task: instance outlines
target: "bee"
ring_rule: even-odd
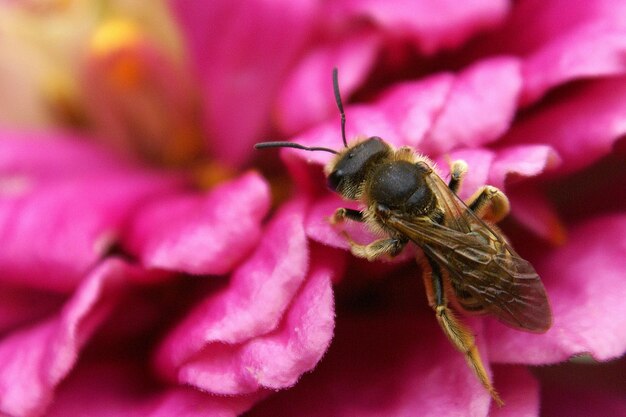
[[[449,182],[445,182],[435,171],[433,162],[409,147],[395,148],[376,135],[348,145],[345,133],[345,114],[339,91],[337,69],[333,73],[333,90],[341,118],[341,131],[344,148],[339,151],[322,147],[308,147],[292,142],[266,142],[255,144],[256,149],[287,147],[310,151],[324,151],[335,155],[324,169],[329,188],[348,200],[358,200],[363,209],[338,208],[331,219],[332,224],[348,220],[365,223],[372,231],[383,237],[365,245],[358,244],[345,234],[353,255],[373,261],[383,256],[395,257],[411,241],[421,248],[423,255],[419,257],[428,300],[444,333],[452,344],[464,355],[470,367],[498,405],[504,404],[487,374],[470,328],[459,319],[449,305],[472,314],[489,314],[510,327],[528,332],[543,333],[551,327],[552,315],[545,289],[533,266],[517,254],[494,224],[509,214],[508,198],[497,188],[487,185],[482,187],[465,203],[457,195],[468,165],[462,160],[451,162]]]

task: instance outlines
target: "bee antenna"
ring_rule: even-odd
[[[341,98],[340,93],[338,82],[338,72],[337,68],[334,68],[332,73],[333,83],[333,89],[336,103],[338,108],[340,112],[341,120],[341,130],[343,143],[346,148],[348,147],[346,138],[345,129],[345,123],[346,119],[344,110]]]
[[[287,147],[309,151],[322,151],[337,154],[339,153],[337,151],[329,148],[321,147],[307,147],[296,143],[290,142],[282,142],[276,141],[278,142],[263,142],[255,144],[254,147],[256,149],[272,148],[279,147]]]

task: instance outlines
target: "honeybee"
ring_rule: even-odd
[[[363,222],[374,232],[384,237],[365,245],[356,243],[346,234],[353,255],[373,261],[383,256],[397,256],[410,240],[420,247],[424,256],[417,256],[422,268],[428,300],[444,333],[453,345],[464,355],[470,367],[498,405],[504,405],[487,374],[470,328],[458,318],[449,305],[466,312],[491,315],[510,327],[530,332],[543,333],[551,327],[552,316],[544,286],[532,265],[517,254],[494,224],[509,214],[508,198],[494,186],[482,186],[466,203],[456,196],[468,167],[462,160],[451,162],[449,182],[445,182],[435,171],[433,162],[409,147],[394,148],[379,137],[374,136],[348,145],[345,133],[345,114],[339,91],[337,69],[333,73],[333,90],[341,118],[341,131],[344,148],[339,151],[322,147],[308,147],[292,142],[265,142],[256,144],[255,149],[287,147],[310,151],[325,151],[335,155],[325,168],[329,188],[346,199],[359,201],[363,209],[338,208],[331,219],[332,224],[347,220]]]

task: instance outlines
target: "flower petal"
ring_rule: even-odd
[[[73,367],[81,349],[94,331],[108,315],[119,300],[121,292],[125,289],[126,275],[140,273],[118,260],[110,260],[97,267],[85,280],[65,306],[58,316],[45,320],[36,325],[12,333],[0,341],[0,410],[11,415],[22,416],[39,414],[50,402],[55,388]]]
[[[261,396],[221,397],[212,396],[190,388],[178,387],[159,389],[152,387],[149,378],[135,360],[131,362],[117,359],[95,363],[81,364],[76,371],[72,373],[60,388],[56,399],[45,416],[52,417],[80,417],[88,415],[94,417],[135,417],[139,416],[154,417],[200,417],[204,416],[235,417],[249,409]]]
[[[331,277],[333,268],[319,255],[313,257],[312,269],[298,294],[296,294],[289,309],[277,328],[268,334],[254,338],[240,345],[210,345],[179,369],[179,381],[202,389],[223,394],[246,394],[256,392],[262,387],[276,389],[292,386],[304,372],[311,370],[321,358],[328,346],[332,337],[334,324],[334,316]]]
[[[514,3],[508,21],[498,30],[491,33],[472,48],[481,56],[506,53],[526,57],[523,64],[524,82],[521,100],[525,103],[536,100],[549,89],[574,79],[584,77],[593,77],[622,74],[626,68],[623,56],[625,48],[624,37],[626,9],[625,4],[619,0],[602,0],[572,3],[566,0],[531,0]]]
[[[504,133],[509,128],[517,107],[517,102],[521,84],[520,64],[515,58],[495,58],[478,63],[459,74],[451,88],[442,109],[435,119],[431,130],[420,145],[420,150],[429,154],[441,154],[457,147],[464,146],[472,147],[485,144],[494,140]]]
[[[626,94],[626,83],[624,77],[595,81],[573,92],[562,99],[516,124],[503,140],[509,143],[536,143],[550,146],[555,149],[562,161],[558,171],[565,173],[580,169],[594,162],[610,152],[614,143],[626,132],[626,102],[623,98]]]
[[[557,211],[551,201],[534,186],[527,186],[523,185],[511,187],[507,190],[507,196],[510,202],[511,213],[515,218],[518,221],[531,231],[549,242],[558,245],[565,243],[567,236],[566,227],[561,220]]]
[[[437,159],[437,167],[440,174],[445,181],[449,181],[449,167],[451,162],[458,160],[462,160],[467,163],[468,169],[463,181],[459,194],[460,197],[465,200],[475,193],[480,187],[486,184],[490,184],[488,180],[490,171],[496,154],[492,151],[484,148],[470,148],[468,149],[461,149],[452,151]]]
[[[391,316],[339,318],[335,338],[326,356],[314,373],[307,375],[292,389],[275,394],[257,406],[250,412],[251,416],[297,415],[303,417],[324,415],[341,417],[346,416],[443,416],[452,415],[487,416],[490,401],[489,397],[466,364],[462,355],[455,351],[437,326],[434,317],[418,321],[414,315]]]
[[[203,101],[205,130],[211,139],[210,147],[218,160],[233,164],[240,164],[251,155],[252,144],[267,126],[272,106],[288,67],[292,62],[309,35],[317,7],[316,2],[309,0],[282,2],[257,1],[242,3],[219,0],[209,2],[201,1],[171,0],[172,6],[181,23],[181,27],[185,33],[196,72],[200,78],[200,92]]]
[[[626,248],[623,237],[626,232],[626,217],[620,214],[596,219],[573,229],[567,244],[547,254],[534,265],[544,280],[552,306],[554,318],[553,326],[546,334],[536,335],[513,330],[493,321],[488,326],[489,356],[491,361],[514,363],[544,364],[564,360],[575,354],[589,353],[595,358],[601,360],[617,357],[626,351],[626,313],[623,301],[626,296],[626,283],[622,277],[626,267]]]
[[[67,140],[56,139],[31,141],[14,138],[0,141],[0,154],[9,156],[0,162],[0,231],[4,248],[0,253],[0,267],[3,272],[1,280],[61,291],[72,289],[85,274],[109,249],[128,217],[139,203],[160,193],[168,193],[181,186],[182,180],[130,165],[127,161],[116,159],[102,149]]]
[[[577,78],[623,75],[626,71],[626,61],[623,57],[626,53],[626,26],[619,28],[607,27],[606,22],[602,21],[593,25],[585,26],[563,36],[543,47],[524,62],[523,69],[523,102],[529,102],[534,101],[541,96],[549,89],[555,86]]]
[[[302,58],[299,64],[285,80],[278,101],[278,122],[284,132],[288,134],[297,132],[335,114],[338,116],[337,109],[333,94],[331,76],[333,68],[338,68],[342,100],[347,101],[351,93],[363,82],[374,62],[380,43],[380,39],[372,34],[359,34],[348,39],[342,39],[340,44],[324,45],[313,50],[306,56]]]
[[[557,365],[539,368],[538,373],[542,387],[542,416],[553,417],[565,415],[573,417],[582,417],[594,415],[611,416],[626,416],[626,381],[623,377],[626,366],[626,356],[617,360],[601,364],[593,363],[586,358]]]
[[[473,0],[459,3],[452,0],[435,2],[422,1],[395,0],[384,2],[369,0],[344,0],[340,4],[353,14],[362,14],[371,19],[385,30],[395,33],[407,33],[411,35],[422,52],[431,54],[440,49],[451,48],[457,46],[481,29],[495,25],[504,18],[508,10],[508,2],[501,0],[492,1],[484,0]]]
[[[139,258],[146,267],[181,271],[193,274],[223,274],[231,270],[255,245],[261,233],[261,221],[266,214],[269,207],[270,199],[268,187],[259,174],[249,173],[236,180],[222,184],[205,195],[193,194],[183,194],[164,199],[157,200],[141,208],[136,214],[125,240],[131,253]]]
[[[51,294],[50,292],[40,291],[29,288],[15,286],[4,283],[0,283],[0,333],[4,333],[18,326],[33,322],[48,316],[52,311],[56,311],[62,304],[64,298],[58,294]]]
[[[531,177],[536,176],[549,169],[553,168],[559,164],[560,160],[558,155],[551,146],[543,145],[521,145],[505,148],[498,151],[496,158],[490,171],[489,179],[489,183],[501,188],[505,187],[505,181],[509,182],[515,179],[511,177]]]
[[[308,267],[308,247],[302,224],[303,220],[304,201],[296,201],[285,206],[275,217],[268,227],[255,253],[233,273],[228,286],[221,291],[212,294],[191,313],[166,339],[160,349],[156,358],[159,371],[173,379],[178,380],[180,368],[204,351],[241,344],[268,333],[276,329],[289,306],[306,278]],[[210,387],[217,391],[228,392],[229,387]]]
[[[497,58],[481,62],[453,77],[449,74],[439,75],[416,82],[402,84],[390,90],[375,104],[346,108],[346,114],[349,121],[346,127],[346,136],[379,136],[396,146],[409,145],[428,155],[438,155],[460,147],[477,147],[495,140],[508,129],[516,109],[521,80],[518,60],[511,58]],[[306,145],[336,148],[340,145],[338,122],[328,123],[297,137],[295,141]],[[315,161],[327,161],[327,155],[303,155],[299,157]]]
[[[489,414],[490,417],[522,417],[539,416],[539,385],[536,380],[532,375],[525,367],[517,366],[494,366],[494,380],[499,392],[505,403],[505,407],[492,407]]]

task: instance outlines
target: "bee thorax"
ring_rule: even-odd
[[[365,195],[370,202],[376,202],[382,204],[392,210],[398,210],[410,214],[424,214],[432,210],[435,205],[434,196],[432,192],[425,183],[422,170],[414,164],[406,161],[394,161],[379,165],[376,170],[372,173],[372,179],[369,183]]]

